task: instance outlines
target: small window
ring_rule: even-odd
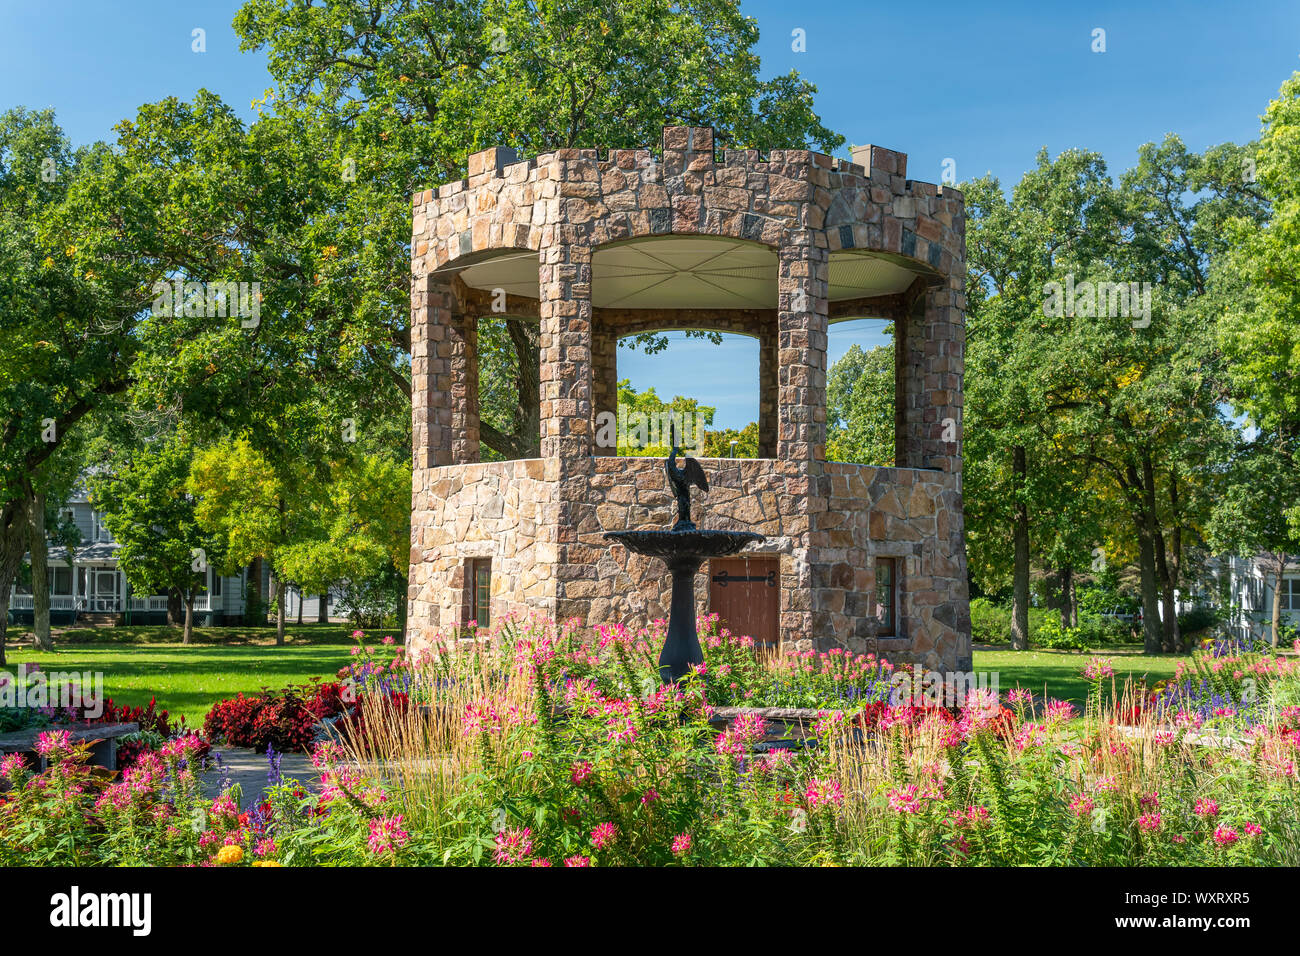
[[[50,569],[50,593],[54,595],[65,596],[72,594],[72,568],[55,566]]]
[[[876,596],[877,613],[880,623],[879,637],[894,637],[897,632],[896,618],[897,614],[897,558],[878,557],[875,562]]]
[[[1292,611],[1300,611],[1300,578],[1282,579],[1282,609]]]
[[[213,583],[211,592],[213,596],[221,596],[222,590],[223,579],[221,575],[215,574],[213,576]]]
[[[469,608],[470,618],[480,627],[490,627],[491,565],[491,558],[472,558],[467,563],[468,580],[467,584],[470,594]]]

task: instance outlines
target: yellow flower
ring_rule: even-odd
[[[232,865],[240,863],[243,860],[244,852],[242,848],[236,845],[228,845],[222,847],[218,852],[216,858],[216,862],[221,865]]]
[[[337,254],[338,250],[337,246],[330,245],[322,248],[322,258],[327,259],[334,258]]]
[[[69,257],[73,257],[76,252],[76,245],[69,245],[65,250],[66,255]]]
[[[252,867],[263,867],[282,868],[283,864],[273,860],[260,860],[252,863]]]
[[[46,257],[42,263],[45,268],[52,268],[55,263],[52,257]]]

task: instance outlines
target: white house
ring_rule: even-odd
[[[78,527],[82,540],[69,561],[66,547],[48,547],[51,622],[55,624],[91,623],[166,624],[168,596],[133,594],[118,561],[119,546],[103,523],[99,512],[92,507],[84,490],[77,491],[64,512]],[[242,622],[249,569],[245,568],[235,575],[221,576],[209,567],[204,591],[194,601],[195,625],[208,626]],[[12,586],[9,606],[16,622],[31,623],[34,615],[33,596],[28,589]],[[269,594],[269,575],[263,564],[262,594]]]
[[[1228,624],[1240,637],[1250,633],[1268,638],[1271,625],[1274,593],[1274,566],[1271,558],[1262,556],[1247,559],[1234,556],[1216,556],[1210,560],[1211,575],[1220,594],[1226,598],[1232,613]],[[1300,626],[1300,556],[1295,556],[1284,568],[1281,585],[1282,593],[1282,623]]]

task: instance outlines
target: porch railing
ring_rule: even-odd
[[[68,595],[55,595],[50,598],[51,611],[68,611],[74,609],[91,613],[115,613],[123,610],[123,599],[116,597],[89,597],[81,595],[75,598]],[[164,596],[151,596],[146,598],[134,597],[129,598],[130,611],[167,611],[168,599]],[[16,611],[34,611],[34,596],[29,594],[17,594],[10,597],[10,609]],[[194,599],[195,612],[213,610],[211,595],[201,595]]]

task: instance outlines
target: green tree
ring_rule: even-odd
[[[120,545],[118,560],[133,590],[141,594],[172,592],[179,595],[184,607],[183,645],[191,643],[194,599],[206,586],[208,564],[221,565],[220,545],[216,538],[202,528],[198,520],[195,497],[186,490],[194,451],[182,436],[174,436],[157,447],[134,450],[123,457],[112,472],[103,473],[92,480],[92,502],[102,514],[106,526]]]
[[[39,496],[52,501],[49,485],[62,471],[50,465],[91,412],[108,397],[126,390],[138,344],[135,327],[149,300],[147,291],[158,272],[157,265],[134,254],[149,209],[123,173],[117,157],[101,143],[73,151],[51,112],[16,109],[0,115],[0,312],[5,316],[0,325],[0,663],[4,662],[4,635],[9,591],[31,537],[31,517]]]
[[[855,343],[831,369],[827,381],[827,456],[830,460],[892,467],[895,457],[895,361],[893,344],[877,346],[865,351]]]

